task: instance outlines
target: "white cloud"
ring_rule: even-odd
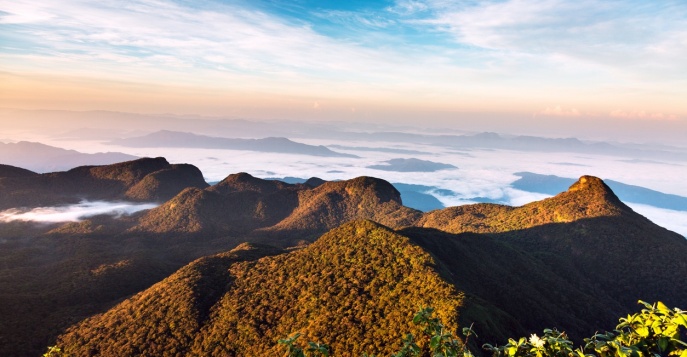
[[[675,61],[677,54],[684,55],[687,51],[687,40],[684,29],[687,24],[687,6],[680,2],[654,3],[638,3],[626,1],[562,0],[517,0],[476,2],[469,5],[464,3],[438,0],[425,2],[433,11],[433,16],[420,19],[417,23],[434,26],[438,30],[451,34],[459,43],[507,53],[512,56],[523,55],[537,55],[553,63],[583,66],[599,66],[599,70],[610,71],[626,76],[628,72],[650,76],[658,70],[675,73],[683,73],[687,70],[684,61]]]
[[[424,79],[424,73],[419,72],[417,64],[423,62],[421,50],[413,61],[407,61],[416,55],[406,51],[403,56],[386,49],[370,48],[351,42],[335,39],[319,34],[303,23],[292,23],[275,16],[239,5],[204,2],[190,5],[168,1],[131,1],[124,5],[86,1],[37,2],[26,0],[17,0],[10,3],[0,3],[0,10],[10,14],[3,18],[6,24],[10,20],[27,25],[13,29],[5,35],[19,35],[23,40],[30,39],[32,47],[39,50],[30,54],[6,54],[4,63],[16,68],[31,69],[39,68],[66,69],[72,74],[79,73],[88,75],[109,76],[117,80],[129,79],[138,82],[151,77],[169,82],[189,82],[208,81],[220,86],[240,88],[262,84],[265,88],[274,89],[277,83],[306,87],[309,83],[331,86],[332,80],[364,81],[369,84],[399,79],[397,73],[405,73],[408,78]],[[361,18],[368,26],[381,27],[388,25],[383,18]]]
[[[673,231],[686,237],[687,237],[687,212],[664,209],[646,205],[633,203],[625,203],[629,206],[636,212],[644,216],[658,225]]]
[[[0,211],[0,222],[23,221],[45,222],[50,223],[77,221],[96,215],[111,215],[115,216],[128,215],[143,210],[155,208],[158,204],[146,203],[112,202],[97,201],[82,201],[80,204],[50,207],[39,207],[28,210],[16,209],[16,208]]]
[[[361,12],[337,10],[328,10],[316,13],[315,15],[337,24],[354,27],[372,28],[381,29],[386,28],[397,23],[396,21],[375,12]]]
[[[387,7],[386,10],[390,12],[402,15],[409,15],[428,10],[429,6],[421,1],[409,0],[400,0],[395,2],[393,6]]]
[[[540,193],[529,192],[515,189],[509,187],[504,189],[508,199],[510,206],[520,206],[536,201],[542,200],[553,196]]]

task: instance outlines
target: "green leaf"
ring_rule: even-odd
[[[435,349],[440,345],[441,341],[441,337],[440,335],[436,335],[432,337],[430,341],[430,347],[431,349]]]
[[[679,314],[676,314],[674,319],[676,323],[686,328],[687,328],[687,314],[677,313]]]
[[[638,303],[643,305],[647,308],[652,309],[653,307],[652,305],[648,303],[641,300],[639,300]]]
[[[649,336],[649,329],[645,326],[641,326],[636,329],[637,334],[642,337],[645,338]]]
[[[657,307],[659,311],[666,313],[670,313],[671,311],[663,302],[659,301],[657,303]]]

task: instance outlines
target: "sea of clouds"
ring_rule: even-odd
[[[208,182],[220,181],[231,173],[246,172],[260,178],[291,177],[307,178],[315,176],[327,180],[340,180],[363,176],[373,176],[395,183],[418,184],[435,187],[427,192],[434,195],[447,207],[471,203],[477,196],[516,206],[543,199],[549,195],[512,189],[511,184],[519,178],[514,173],[523,171],[573,178],[589,175],[644,187],[665,193],[687,196],[687,187],[684,182],[685,163],[633,160],[611,156],[554,152],[530,152],[482,149],[462,150],[436,146],[401,142],[385,142],[301,139],[292,140],[314,145],[338,145],[333,150],[359,156],[359,158],[340,158],[230,150],[183,148],[131,148],[108,145],[95,141],[55,141],[48,144],[84,152],[118,151],[142,157],[165,156],[170,163],[189,163],[199,167]],[[414,158],[453,165],[458,168],[431,172],[393,172],[367,168],[395,158]],[[633,209],[660,225],[687,236],[687,212],[661,209],[650,206],[632,204]],[[417,152],[409,154],[378,151],[344,149],[356,147],[411,150]]]

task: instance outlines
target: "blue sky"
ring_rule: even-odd
[[[468,113],[518,120],[586,120],[676,122],[683,124],[687,118],[687,9],[686,1],[622,1],[558,0],[460,1],[430,0],[371,1],[198,1],[142,0],[107,2],[68,0],[56,2],[17,0],[0,3],[0,107],[84,110],[100,109],[146,112],[167,112],[252,117],[388,121],[392,118],[434,118],[443,124]]]

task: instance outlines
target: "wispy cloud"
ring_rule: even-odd
[[[547,56],[552,60],[567,60],[594,65],[623,67],[628,66],[649,67],[653,64],[670,65],[667,60],[678,54],[684,54],[686,49],[684,28],[687,24],[687,7],[684,2],[674,1],[651,3],[636,1],[607,1],[601,2],[590,0],[573,1],[565,0],[523,0],[489,1],[473,3],[430,0],[425,4],[433,10],[433,15],[418,22],[433,26],[452,35],[457,42],[495,51],[504,51],[514,54],[523,54]],[[672,69],[685,69],[685,64],[672,62]]]
[[[79,221],[91,216],[102,215],[110,215],[115,216],[128,215],[143,210],[154,208],[157,204],[144,203],[142,204],[122,202],[88,201],[84,201],[78,204],[62,206],[48,207],[39,207],[28,210],[16,209],[16,208],[0,211],[0,222],[23,221],[28,221],[52,223],[75,221]]]
[[[385,9],[390,12],[402,15],[409,15],[414,14],[425,11],[429,9],[428,5],[421,1],[411,0],[401,0],[395,2],[393,6],[389,6]]]
[[[337,24],[358,28],[363,27],[361,28],[383,29],[396,24],[397,22],[393,19],[376,12],[364,11],[363,12],[357,11],[331,10],[326,10],[315,13],[315,15],[322,18]]]
[[[117,3],[70,0],[60,2],[17,0],[0,4],[0,64],[6,72],[51,82],[59,78],[84,78],[100,83],[119,82],[207,91],[199,96],[205,98],[230,92],[259,96],[278,95],[307,103],[346,100],[344,107],[362,108],[367,101],[386,108],[399,104],[425,111],[493,110],[494,106],[521,113],[534,113],[545,103],[561,103],[587,113],[590,108],[575,103],[597,101],[606,95],[613,104],[595,103],[597,111],[607,113],[617,108],[631,112],[617,103],[635,103],[641,97],[648,112],[686,112],[674,98],[687,96],[687,65],[681,60],[687,56],[687,8],[682,1],[654,2],[571,0],[446,1],[442,0],[399,0],[393,3],[331,6],[301,2],[287,5],[270,2],[220,1],[135,0]],[[582,98],[574,103],[564,98]],[[28,95],[27,101],[42,97]],[[38,82],[32,78],[24,86]]]
[[[293,85],[322,80],[335,81],[351,80],[373,82],[386,82],[404,69],[410,77],[415,71],[401,57],[385,51],[331,38],[317,33],[307,24],[295,23],[246,6],[201,2],[196,7],[164,0],[155,1],[143,0],[128,2],[124,5],[83,1],[67,1],[56,3],[19,0],[0,6],[0,10],[7,14],[0,18],[0,24],[18,24],[26,26],[15,27],[10,35],[14,41],[27,40],[26,50],[4,56],[14,67],[26,65],[34,69],[49,65],[52,69],[62,67],[73,73],[107,75],[114,78],[140,81],[149,77],[170,81],[170,73],[177,74],[172,81],[189,82],[211,81],[224,87],[253,86],[261,82],[268,88],[278,87],[279,83]],[[327,12],[328,16],[378,27],[386,26],[388,20],[338,12]]]

